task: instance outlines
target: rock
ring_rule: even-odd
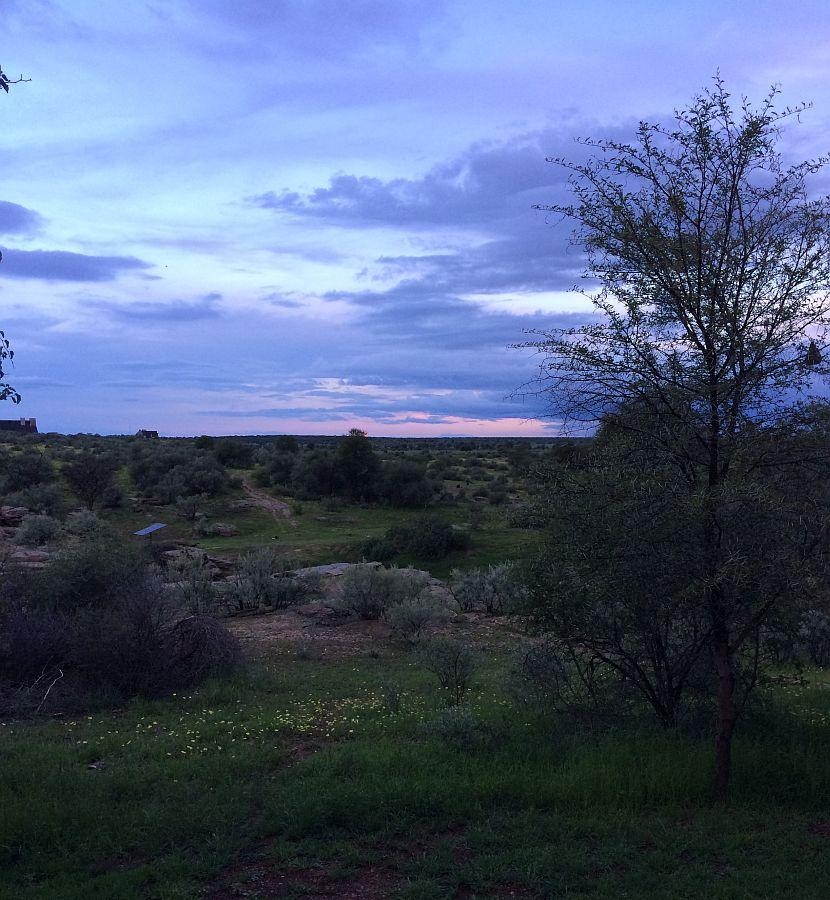
[[[36,569],[43,568],[50,559],[50,555],[47,551],[35,549],[31,549],[19,547],[13,547],[8,554],[7,558],[24,567]]]
[[[28,508],[22,507],[0,506],[0,525],[7,527],[15,528],[19,527],[23,519],[29,512]]]
[[[207,552],[197,547],[184,546],[179,548],[164,551],[161,555],[164,560],[169,563],[174,563],[180,560],[198,560],[204,563],[207,559]]]
[[[208,555],[206,551],[194,546],[184,546],[162,552],[161,556],[166,563],[174,566],[183,561],[191,561],[206,568],[213,580],[218,580],[225,574],[234,569],[235,565],[233,561]]]
[[[228,560],[220,557],[211,556],[207,556],[206,559],[207,564],[212,567],[221,572],[228,572],[235,569],[235,564],[232,560]]]
[[[357,565],[368,565],[378,568],[383,564],[379,562],[371,562],[363,564],[359,564],[344,562],[297,569],[292,572],[287,573],[299,578],[312,577],[337,577],[342,575],[351,568]]]
[[[211,526],[213,533],[217,535],[217,536],[228,537],[234,536],[238,534],[238,530],[235,526],[225,523],[216,523]]]

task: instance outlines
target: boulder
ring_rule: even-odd
[[[12,547],[7,555],[7,559],[27,568],[37,569],[44,568],[50,558],[50,554],[44,550],[19,547]]]
[[[370,565],[378,569],[383,565],[379,562],[371,562],[363,564],[358,564],[345,562],[341,562],[298,569],[288,573],[296,577],[302,578],[311,577],[324,577],[328,578],[341,576],[347,571],[357,565]]]
[[[216,535],[224,537],[230,537],[238,534],[238,529],[234,526],[230,524],[219,522],[221,523],[216,523],[211,526],[213,533]]]
[[[0,526],[15,528],[19,527],[23,519],[30,511],[24,507],[0,506]]]

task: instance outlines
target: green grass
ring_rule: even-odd
[[[203,538],[196,541],[201,548],[215,554],[237,554],[258,546],[271,545],[311,566],[336,561],[361,561],[362,547],[367,540],[382,537],[388,529],[424,514],[424,510],[405,510],[382,506],[350,505],[331,510],[320,501],[302,501],[302,513],[294,515],[290,521],[275,518],[261,509],[252,509],[239,513],[222,514],[221,518],[235,526],[239,532],[236,536]],[[535,549],[541,536],[537,532],[511,528],[505,524],[504,508],[483,507],[481,525],[472,532],[472,545],[469,551],[454,553],[440,560],[423,559],[409,555],[401,555],[393,561],[400,565],[412,564],[439,577],[447,577],[453,568],[469,568],[523,557]],[[465,506],[443,505],[429,508],[429,513],[460,527],[470,528],[469,509]]]
[[[495,650],[480,676],[470,704],[492,726],[493,742],[464,754],[424,735],[421,723],[435,717],[441,705],[430,678],[408,655],[390,649],[349,660],[309,661],[287,647],[238,680],[163,701],[135,703],[125,710],[48,723],[5,723],[0,732],[0,898],[197,898],[223,878],[255,896],[267,873],[298,872],[297,896],[302,896],[302,872],[322,867],[346,881],[379,866],[389,878],[388,895],[409,898],[523,896],[614,897],[826,897],[830,874],[830,769],[826,761],[830,680],[813,672],[808,683],[766,688],[771,702],[787,709],[747,722],[736,746],[734,800],[730,810],[713,809],[709,803],[710,742],[651,730],[587,734],[530,719],[507,704],[499,688],[504,660]],[[385,705],[381,682],[394,682],[403,695],[401,709],[393,714]]]

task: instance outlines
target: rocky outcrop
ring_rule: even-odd
[[[34,549],[15,546],[7,546],[2,548],[3,555],[6,560],[26,568],[35,569],[39,569],[44,568],[49,561],[51,557],[47,551],[40,549]]]
[[[30,511],[24,507],[0,506],[0,527],[15,528],[19,527],[23,519]]]
[[[298,569],[288,573],[294,577],[305,578],[323,577],[327,578],[332,577],[338,577],[344,574],[345,572],[359,564],[345,562],[341,562]],[[369,562],[361,565],[369,565],[378,569],[382,564],[378,562]]]
[[[234,569],[235,565],[233,561],[209,555],[206,551],[196,547],[185,546],[162,552],[161,556],[168,565],[175,566],[187,562],[197,562],[208,570],[212,579],[217,580],[225,576]]]

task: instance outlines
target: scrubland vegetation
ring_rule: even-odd
[[[598,518],[584,499],[563,518],[568,483],[606,485],[612,441],[361,441],[346,439],[159,440],[45,436],[14,437],[3,444],[3,507],[30,510],[4,532],[0,681],[3,818],[0,833],[1,897],[364,896],[368,897],[539,896],[822,896],[828,875],[830,774],[824,758],[830,709],[830,623],[824,603],[811,596],[760,631],[737,742],[732,807],[711,807],[711,708],[707,668],[700,662],[682,689],[671,722],[644,684],[660,683],[662,661],[675,666],[685,647],[654,644],[667,625],[648,604],[626,624],[624,656],[643,665],[645,683],[609,664],[597,648],[550,622],[552,593],[540,599],[540,577],[570,545],[558,533],[566,521],[578,551],[580,516]],[[387,490],[269,480],[269,462],[288,452],[298,473],[325,460],[331,472],[349,441],[375,457],[360,475],[378,486],[404,470],[406,484],[429,483],[428,500],[400,507]],[[92,453],[105,459],[91,505],[73,479]],[[606,640],[615,619],[601,603],[591,613],[592,636]],[[171,523],[150,541],[131,534],[151,520]],[[257,506],[262,494],[287,504],[287,515]],[[334,561],[352,564],[331,577],[313,567]],[[585,627],[579,603],[568,610],[572,628]],[[507,496],[489,496],[494,481]]]

